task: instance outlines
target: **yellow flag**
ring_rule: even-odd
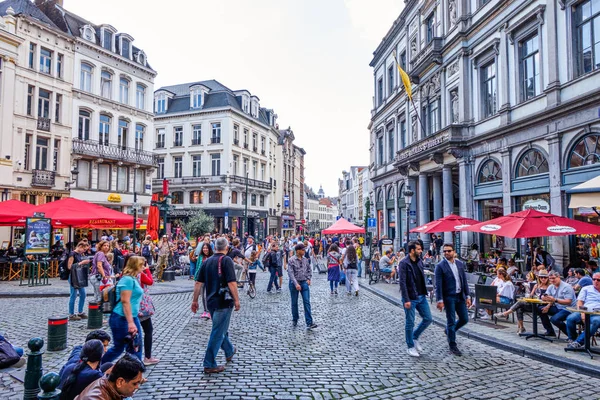
[[[412,102],[412,85],[410,81],[410,79],[408,75],[401,67],[396,57],[396,53],[394,50],[393,54],[397,67],[399,71],[400,75],[402,81],[408,97]]]

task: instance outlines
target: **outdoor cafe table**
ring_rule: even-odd
[[[600,350],[592,349],[591,346],[590,317],[593,315],[600,315],[600,311],[583,310],[581,309],[570,307],[565,308],[571,312],[577,313],[581,313],[585,314],[585,318],[584,335],[585,339],[583,348],[565,348],[565,351],[583,351],[587,352],[589,356],[593,359],[593,354],[600,354]]]
[[[552,342],[552,340],[548,338],[543,335],[538,334],[538,328],[537,324],[538,320],[538,305],[548,304],[550,303],[536,298],[528,298],[524,297],[519,300],[532,305],[532,310],[533,326],[531,334],[527,333],[520,333],[519,336],[525,336],[526,340],[533,337],[540,338]]]

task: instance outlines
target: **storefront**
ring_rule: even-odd
[[[295,219],[295,215],[293,214],[282,214],[281,219],[281,227],[282,237],[287,237],[295,233],[295,228],[296,224]]]
[[[388,238],[394,240],[396,236],[396,217],[395,206],[394,189],[390,188],[388,191],[387,202],[386,200],[387,223],[387,233]]]
[[[383,189],[379,189],[377,196],[376,206],[377,224],[377,237],[380,238],[384,233],[385,235],[386,230],[384,226],[384,193]]]
[[[490,158],[482,162],[478,170],[477,181],[474,192],[475,196],[474,198],[478,208],[478,221],[487,221],[504,215],[503,193],[502,182],[502,171],[500,165],[495,159]],[[505,242],[503,237],[495,235],[479,235],[479,248],[480,252],[483,256],[490,254],[492,250],[503,250]]]

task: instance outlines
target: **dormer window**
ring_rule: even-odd
[[[139,51],[137,55],[137,62],[145,66],[146,66],[146,56],[144,52],[143,51]]]
[[[95,42],[95,32],[93,28],[91,26],[87,25],[82,28],[82,37],[86,40],[93,42]]]
[[[159,113],[164,113],[166,112],[167,102],[166,94],[162,93],[157,96],[157,101],[156,112]]]
[[[201,89],[197,88],[193,88],[191,92],[191,103],[192,101],[191,107],[195,109],[201,108],[202,104],[202,93]]]
[[[113,51],[113,42],[114,36],[112,32],[107,29],[103,29],[102,34],[102,47],[110,51]]]
[[[132,43],[133,39],[131,36],[122,33],[118,35],[119,47],[119,51],[120,55],[128,59],[132,59]]]

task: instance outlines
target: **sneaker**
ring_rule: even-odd
[[[334,290],[334,295],[338,295],[338,290]]]
[[[347,295],[350,296],[353,294],[351,292],[347,292]]]
[[[358,290],[355,291],[355,296],[358,296],[359,294]]]
[[[486,313],[484,314],[480,314],[478,317],[478,319],[485,320],[489,320],[490,318],[488,314]]]
[[[24,356],[20,358],[19,361],[11,366],[13,368],[20,368],[27,364],[27,358]]]
[[[88,319],[88,316],[84,313],[80,313],[76,314],[81,318],[79,319]]]
[[[143,362],[145,366],[148,366],[157,364],[161,361],[160,360],[152,357],[153,358],[144,358]]]
[[[543,335],[543,336],[550,337],[556,337],[556,336],[555,332],[546,331]]]
[[[282,293],[282,289],[280,288],[281,289],[277,289],[276,293]]]
[[[272,294],[273,292],[269,290],[268,289],[267,294]]]
[[[209,313],[207,312],[203,312],[203,315],[202,313],[201,318],[207,320],[211,319],[211,317]]]
[[[297,320],[293,320],[293,327],[297,327],[298,321]]]
[[[332,291],[331,290],[330,295],[334,295],[334,292]]]
[[[408,354],[413,357],[420,357],[420,355],[416,348],[412,347],[414,348],[409,348],[407,351]]]
[[[418,340],[414,340],[414,348],[419,352],[423,352],[423,349]]]
[[[572,341],[574,342],[569,343],[567,347],[567,348],[572,349],[579,349],[583,347],[583,344],[580,343],[576,341]]]
[[[81,320],[81,317],[75,314],[69,316],[69,321],[77,321]]]
[[[462,352],[457,348],[459,347],[453,346],[455,347],[451,347],[450,350],[451,353],[457,356],[462,356]]]
[[[318,327],[318,325],[314,323],[310,324],[312,325],[307,326],[306,330],[307,329],[308,330],[312,330]]]

